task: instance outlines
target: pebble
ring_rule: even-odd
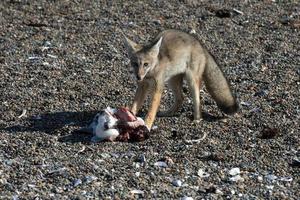
[[[154,163],[154,166],[162,167],[163,168],[167,168],[168,167],[167,163],[162,161],[157,161],[159,162]]]
[[[219,189],[216,189],[215,193],[221,195],[225,194]]]
[[[182,181],[180,180],[174,180],[173,179],[172,184],[177,187],[181,187],[182,185]]]
[[[19,200],[19,197],[16,195],[15,195],[11,198],[14,200]]]
[[[198,176],[202,178],[208,177],[211,175],[203,170],[205,169],[199,169],[197,173]]]
[[[290,182],[294,180],[293,179],[292,177],[282,177],[278,180],[286,182]]]
[[[193,200],[193,198],[192,197],[184,196],[184,197],[180,199],[182,200]]]
[[[251,103],[243,101],[241,101],[240,105],[248,107],[251,106]]]
[[[244,181],[244,178],[239,175],[235,175],[237,176],[230,177],[229,180],[233,182],[240,182]]]
[[[292,161],[292,164],[291,162],[290,166],[295,167],[300,167],[300,160],[296,158],[295,157]]]
[[[196,30],[195,29],[191,29],[190,32],[190,34],[196,34]]]
[[[92,175],[91,176],[87,176],[85,177],[85,181],[86,183],[90,183],[98,179],[96,176]]]
[[[270,181],[275,181],[278,177],[272,174],[270,174],[266,176],[266,179]]]
[[[130,193],[135,194],[144,194],[144,191],[136,189],[134,189],[130,191]]]
[[[138,162],[145,163],[146,162],[146,158],[144,154],[141,154],[138,158],[137,162],[138,160]]]
[[[273,190],[274,186],[272,185],[266,185],[266,188],[270,190]]]
[[[231,176],[235,176],[239,174],[240,174],[240,169],[238,168],[232,168],[229,172],[229,173]]]
[[[66,167],[64,167],[54,170],[51,171],[47,174],[57,174],[55,173],[60,174],[68,169],[64,168]]]
[[[82,184],[82,183],[81,179],[77,179],[73,182],[73,186],[76,187],[81,184]]]
[[[25,109],[23,109],[21,115],[18,116],[19,119],[25,116],[26,116],[27,110]]]
[[[138,178],[140,176],[140,172],[135,172],[135,174]]]

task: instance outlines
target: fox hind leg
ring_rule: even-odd
[[[186,74],[186,78],[190,88],[191,95],[192,95],[194,111],[194,120],[197,121],[201,120],[201,110],[200,95],[200,91],[201,79],[191,72],[189,72]]]
[[[180,74],[171,78],[168,82],[168,85],[172,91],[172,92],[174,96],[174,103],[171,108],[170,108],[166,111],[162,111],[158,113],[158,116],[163,117],[173,116],[179,109],[182,105],[184,97],[183,96],[182,85],[183,87],[183,79],[184,75]]]

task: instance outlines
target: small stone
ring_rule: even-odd
[[[182,185],[182,181],[180,180],[174,180],[173,179],[172,184],[177,187],[181,187]]]
[[[274,138],[279,134],[279,130],[276,128],[266,128],[261,131],[261,135],[259,136],[258,137],[262,139],[270,139]]]
[[[236,176],[236,175],[240,174],[240,169],[238,168],[232,168],[228,173],[232,176]]]
[[[154,166],[162,167],[163,168],[167,168],[168,167],[167,163],[162,161],[157,161],[159,162],[154,163]]]
[[[137,162],[144,163],[146,162],[146,158],[144,154],[142,154],[138,157]]]
[[[13,195],[12,199],[15,200],[19,200],[19,197],[17,195]]]
[[[193,198],[192,197],[184,196],[184,197],[180,199],[182,200],[193,200]]]
[[[130,193],[135,194],[144,194],[144,191],[136,189],[132,190],[131,189]]]
[[[300,167],[300,160],[295,158],[294,158],[290,164],[291,167]]]
[[[51,171],[46,174],[47,175],[60,174],[61,174],[67,170],[67,168],[63,167],[62,168],[56,169]]]
[[[270,181],[275,181],[278,177],[272,174],[270,174],[266,176],[266,179]]]
[[[161,21],[158,19],[154,20],[153,19],[153,23],[157,25],[161,25]]]
[[[216,193],[217,190],[215,186],[209,186],[211,187],[207,187],[205,190],[206,193]]]
[[[90,183],[98,179],[96,176],[92,175],[91,176],[87,176],[85,177],[85,181],[86,183]]]
[[[138,178],[140,176],[140,172],[135,172],[135,174]]]
[[[21,114],[21,115],[18,116],[19,119],[25,116],[26,116],[27,110],[25,109],[24,108]]]
[[[224,155],[223,155],[219,153],[208,153],[205,155],[200,157],[200,159],[207,160],[207,161],[211,161],[220,162],[225,160]]]
[[[244,13],[241,11],[234,8],[233,11],[237,14],[243,15]]]
[[[172,136],[170,136],[174,139],[178,137],[178,131],[174,129],[171,130]]]
[[[267,95],[268,94],[267,91],[263,90],[257,92],[253,95],[256,97],[262,97]]]
[[[294,180],[293,179],[292,177],[282,177],[278,180],[286,182],[290,182]]]
[[[243,101],[242,102],[241,100],[240,105],[248,107],[251,106],[251,103]]]
[[[76,187],[81,184],[82,184],[82,183],[81,179],[77,179],[73,182],[73,186]]]
[[[43,62],[42,65],[44,66],[48,66],[51,65],[47,62]]]
[[[234,176],[228,179],[231,181],[234,182],[243,182],[244,181],[244,177],[243,179],[240,175],[235,175],[237,176]]]
[[[134,167],[136,168],[140,168],[141,167],[140,163],[134,163]]]
[[[222,18],[230,18],[231,17],[231,13],[230,10],[226,9],[219,9],[221,10],[217,10],[215,14],[217,17]]]
[[[40,57],[32,56],[27,58],[30,60],[35,60],[40,59]]]
[[[198,176],[202,178],[208,177],[211,175],[208,173],[204,171],[206,170],[200,169],[199,169],[197,173]]]
[[[7,179],[3,178],[0,179],[0,184],[3,184],[1,185],[7,184]]]
[[[168,166],[170,166],[174,164],[174,162],[171,157],[167,156],[162,160],[160,161],[165,161],[166,162]]]
[[[190,34],[196,34],[196,30],[195,29],[191,29],[190,32]]]
[[[219,189],[216,189],[215,193],[221,195],[225,194]]]
[[[110,158],[111,156],[107,153],[101,153],[100,156],[105,159],[106,158]]]
[[[258,176],[257,178],[259,182],[262,182],[263,181],[263,177],[262,176]]]
[[[47,55],[48,57],[53,58],[57,58],[57,56],[56,55],[48,54]]]
[[[274,186],[272,185],[266,185],[266,188],[270,190],[273,190]]]

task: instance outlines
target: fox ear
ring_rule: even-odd
[[[160,39],[154,44],[150,50],[152,56],[153,55],[155,57],[157,57],[159,53],[159,51],[162,41],[162,37],[160,37]]]
[[[123,34],[125,40],[125,44],[128,52],[132,54],[136,52],[141,49],[141,46],[136,43],[128,38]]]

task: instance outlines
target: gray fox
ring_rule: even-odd
[[[153,89],[152,99],[148,113],[145,119],[146,125],[150,130],[155,119],[160,103],[165,83],[167,82],[174,95],[175,101],[174,105],[167,111],[158,113],[158,116],[171,116],[175,114],[183,103],[183,95],[182,88],[184,79],[186,80],[190,88],[194,106],[194,120],[200,120],[201,116],[200,97],[200,90],[202,81],[204,81],[206,88],[221,110],[227,114],[232,114],[236,112],[239,107],[237,102],[231,91],[229,84],[220,68],[213,57],[203,45],[194,37],[186,33],[175,30],[165,30],[159,34],[149,45],[142,46],[125,37],[125,43],[131,62],[132,69],[137,81],[138,86],[131,109],[132,113],[135,114],[139,111],[150,90],[148,89]]]

